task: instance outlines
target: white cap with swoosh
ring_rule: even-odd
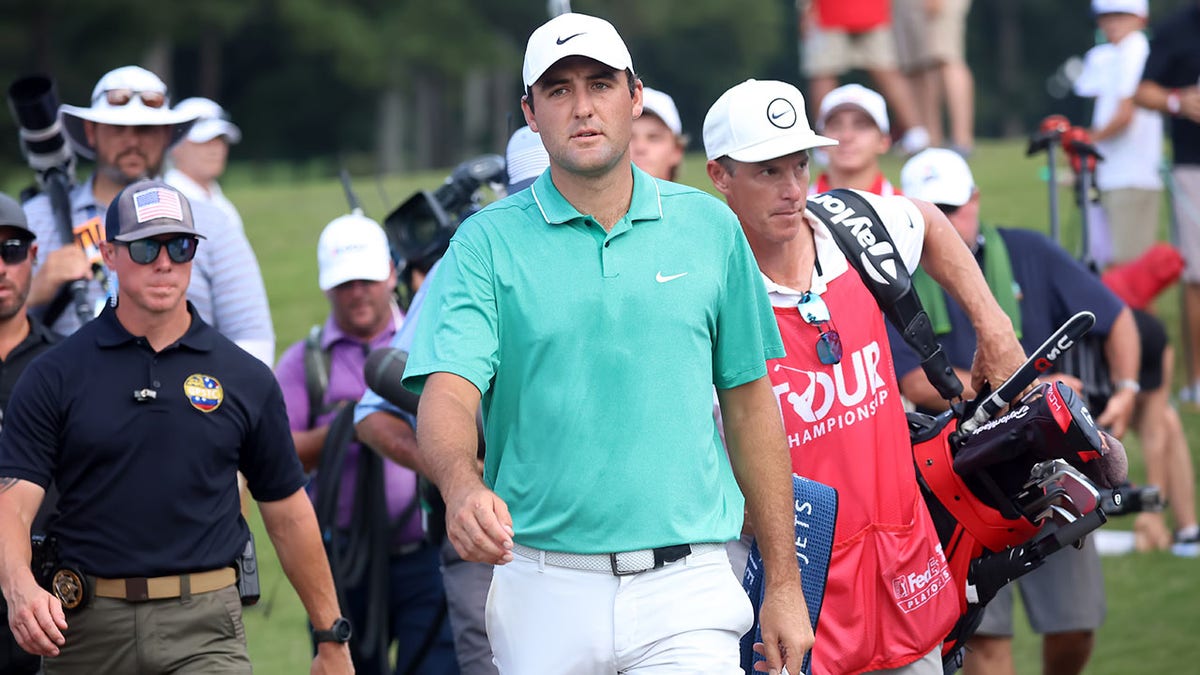
[[[803,96],[795,86],[781,81],[761,81],[750,79],[729,89],[715,102],[706,115],[703,128],[703,139],[708,160],[726,156],[742,162],[759,162],[777,158],[807,149],[836,145],[838,141],[814,133],[807,120]]]
[[[529,89],[551,67],[561,59],[571,56],[581,56],[593,59],[619,71],[633,70],[631,56],[623,40],[611,23],[596,17],[575,13],[568,13],[557,16],[536,29],[529,38],[525,55],[522,73],[524,85]]]

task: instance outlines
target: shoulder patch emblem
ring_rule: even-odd
[[[192,374],[187,377],[183,386],[186,397],[194,408],[204,413],[214,412],[223,402],[224,394],[220,382],[212,376],[203,374]]]

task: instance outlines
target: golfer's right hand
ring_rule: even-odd
[[[19,646],[25,651],[33,655],[52,657],[59,655],[59,647],[66,642],[62,632],[67,626],[61,601],[37,585],[30,573],[28,580],[17,584],[5,593],[8,609],[9,627]]]
[[[500,565],[512,561],[513,533],[512,520],[505,502],[480,483],[475,486],[454,491],[447,495],[447,535],[463,560]]]

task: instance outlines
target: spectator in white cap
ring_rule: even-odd
[[[634,164],[656,178],[673,181],[677,180],[688,138],[683,134],[680,116],[673,100],[668,94],[649,87],[643,87],[643,113],[633,124],[630,150]]]
[[[448,538],[465,560],[495,564],[487,605],[487,631],[498,669],[503,673],[739,672],[739,639],[752,626],[753,610],[731,569],[723,543],[738,537],[746,508],[757,528],[765,565],[767,595],[760,612],[767,667],[797,671],[813,640],[795,557],[792,489],[785,442],[764,359],[781,354],[775,325],[748,248],[731,213],[704,192],[653,178],[630,162],[631,124],[643,112],[643,88],[624,42],[610,22],[570,12],[541,25],[529,38],[523,69],[525,119],[546,147],[551,166],[528,188],[486,207],[461,224],[427,289],[430,312],[417,322],[403,384],[422,395],[416,427],[418,455],[446,500]],[[723,408],[728,454],[717,439],[711,409],[714,384]],[[476,414],[481,405],[487,449],[482,478],[477,463]]]
[[[172,110],[166,85],[156,74],[136,66],[124,66],[104,74],[93,89],[90,107],[61,105],[59,116],[76,153],[97,163],[94,174],[70,192],[70,224],[74,230],[73,240],[59,228],[46,195],[35,196],[23,206],[45,258],[34,277],[28,304],[53,330],[67,335],[80,327],[80,318],[70,306],[69,283],[86,279],[88,302],[97,308],[116,290],[112,274],[101,258],[99,244],[104,238],[103,212],[119,191],[136,180],[160,177],[166,151],[182,140],[195,123],[196,113]],[[274,360],[274,333],[265,289],[254,253],[244,233],[213,206],[199,201],[192,206],[197,230],[216,243],[201,250],[195,259],[196,273],[191,275],[188,296],[205,322],[268,365]]]
[[[416,465],[408,458],[382,462],[348,430],[341,436],[337,420],[346,404],[359,400],[366,388],[364,369],[369,352],[387,346],[404,321],[392,295],[398,279],[384,230],[373,220],[356,213],[337,217],[325,226],[317,242],[318,284],[329,302],[327,320],[285,351],[274,371],[281,388],[296,452],[306,470],[314,473],[315,500],[337,489],[336,513],[332,515],[337,534],[328,553],[352,625],[362,627],[360,634],[351,636],[351,654],[357,673],[392,672],[386,665],[394,646],[401,672],[457,673],[450,623],[439,617],[445,604],[437,547],[427,545],[418,500]],[[354,535],[356,510],[371,507],[377,503],[381,512],[370,515],[385,520],[388,536],[372,543]],[[354,557],[370,558],[363,574],[348,573],[345,561]],[[369,628],[373,620],[380,631],[379,641],[371,641]],[[371,488],[382,489],[381,503],[372,501]],[[325,386],[310,391],[314,376]],[[411,427],[395,432],[411,439]],[[331,464],[331,457],[342,457],[340,467]],[[422,647],[428,634],[431,643]]]
[[[207,98],[194,97],[183,100],[175,106],[175,111],[195,115],[196,121],[183,140],[172,148],[170,153],[171,167],[164,176],[164,181],[183,192],[192,203],[207,202],[220,209],[229,221],[241,230],[244,226],[238,210],[224,194],[218,182],[226,168],[230,146],[241,141],[241,130],[229,120],[229,116],[219,104]]]
[[[512,134],[506,148],[506,171],[507,177],[506,194],[511,195],[527,188],[549,167],[549,157],[539,135],[527,126],[522,126]]]
[[[849,205],[831,196],[808,201],[810,149],[833,146],[837,141],[812,132],[804,115],[805,101],[797,88],[783,82],[748,80],[729,89],[712,105],[703,124],[708,176],[739,218],[774,308],[787,355],[768,361],[769,378],[780,404],[794,472],[839,490],[835,540],[812,663],[813,673],[942,673],[941,642],[959,617],[960,590],[950,582],[942,547],[917,485],[905,415],[887,347],[887,333],[880,307],[813,210],[828,204],[827,214],[840,205],[843,219],[853,214]],[[966,307],[982,338],[973,373],[976,384],[1003,382],[1025,359],[1007,317],[993,299],[969,252],[943,215],[931,204],[857,191],[891,235],[896,250],[910,271],[920,263]],[[907,578],[938,579],[913,595]],[[729,410],[721,408],[728,425]]]
[[[836,88],[823,98],[817,118],[816,129],[822,134],[838,142],[824,151],[827,159],[826,169],[810,187],[810,193],[815,194],[837,188],[861,190],[884,196],[891,196],[898,193],[883,173],[878,159],[891,148],[890,128],[885,101],[877,92],[857,84],[848,84]]]

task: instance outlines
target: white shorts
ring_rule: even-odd
[[[628,576],[556,567],[517,554],[511,563],[495,567],[486,610],[487,631],[500,674],[567,673],[574,675],[612,675],[616,673],[683,673],[740,674],[739,641],[752,625],[753,611],[748,597],[733,574],[725,550],[721,548],[693,555],[660,568]]]

